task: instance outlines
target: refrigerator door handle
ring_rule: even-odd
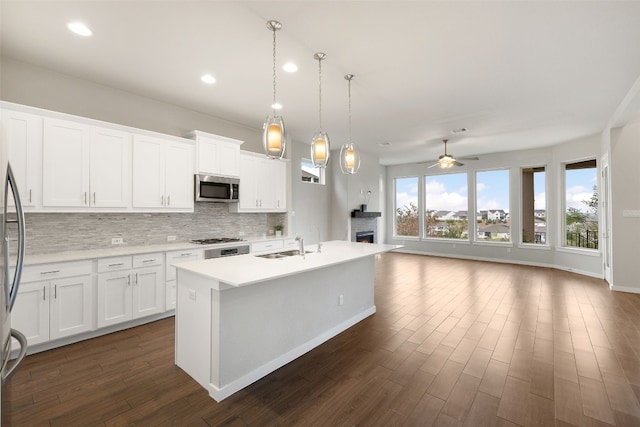
[[[25,223],[24,214],[16,182],[10,164],[7,164],[7,174],[5,183],[4,204],[4,215],[3,234],[5,239],[6,247],[4,252],[5,270],[5,286],[6,304],[10,312],[18,295],[17,294],[22,272],[25,249]],[[10,284],[9,275],[9,252],[8,248],[9,240],[7,234],[7,223],[18,223],[18,249],[16,265],[13,279]],[[10,185],[15,204],[17,220],[7,220],[8,191]]]
[[[20,364],[26,355],[27,349],[27,340],[25,336],[20,332],[14,329],[11,329],[11,336],[17,340],[20,345],[20,351],[18,355],[15,359],[8,361],[6,367],[5,371],[2,376],[2,382],[4,382],[10,378],[14,373],[19,364]]]

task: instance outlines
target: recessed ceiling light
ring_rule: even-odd
[[[462,128],[449,130],[451,134],[455,134],[464,133],[468,131],[468,129],[464,127]]]
[[[209,84],[214,84],[216,81],[215,77],[209,74],[205,74],[201,76],[201,79],[204,83]]]
[[[291,62],[288,62],[284,64],[282,68],[285,72],[293,73],[297,71],[298,70],[298,66],[295,64]]]
[[[283,108],[283,106],[279,103],[275,102],[277,103],[272,104],[272,106],[271,107],[276,110],[279,110]]]
[[[77,22],[71,22],[67,24],[67,28],[75,34],[87,37],[92,35],[92,31],[83,23],[79,22],[75,21]]]

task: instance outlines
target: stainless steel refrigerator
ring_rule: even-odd
[[[5,388],[5,383],[15,371],[27,352],[27,341],[23,334],[16,330],[11,328],[11,312],[17,296],[22,270],[25,247],[25,224],[23,211],[15,179],[7,157],[3,140],[2,145],[0,152],[0,171],[5,178],[4,182],[0,189],[0,198],[2,205],[0,212],[0,219],[2,230],[1,236],[0,279],[2,283],[0,294],[1,357],[0,362],[0,374],[2,382],[0,389],[0,399],[2,403],[0,418],[0,425],[9,426],[11,413]],[[12,358],[12,337],[19,344],[20,348]]]

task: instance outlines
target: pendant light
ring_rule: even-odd
[[[326,54],[319,52],[314,54],[314,59],[318,60],[319,68],[319,120],[320,130],[313,135],[311,147],[311,159],[314,166],[318,168],[326,168],[330,154],[330,143],[328,134],[323,130],[322,123],[322,82],[321,84],[322,73],[321,62],[326,58]]]
[[[348,137],[348,141],[342,145],[340,153],[340,165],[341,169],[344,174],[356,174],[360,166],[360,153],[356,144],[352,142],[351,135],[352,135],[351,116],[351,81],[356,77],[352,74],[348,74],[343,77],[348,81],[348,101],[349,99],[348,108],[348,126],[349,132]]]
[[[284,156],[285,150],[285,129],[283,120],[281,116],[276,115],[276,109],[283,108],[277,103],[276,96],[276,31],[280,30],[282,26],[280,22],[273,20],[267,21],[267,28],[273,32],[273,95],[272,114],[266,118],[263,128],[263,145],[265,153],[268,158],[280,159]]]

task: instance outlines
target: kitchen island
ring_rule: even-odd
[[[307,248],[311,253],[277,258],[262,257],[251,254],[177,264],[176,349],[176,364],[203,386],[216,401],[220,401],[293,360],[369,316],[375,313],[374,294],[375,255],[393,250],[401,246],[338,241],[324,242],[320,254],[316,245]]]

